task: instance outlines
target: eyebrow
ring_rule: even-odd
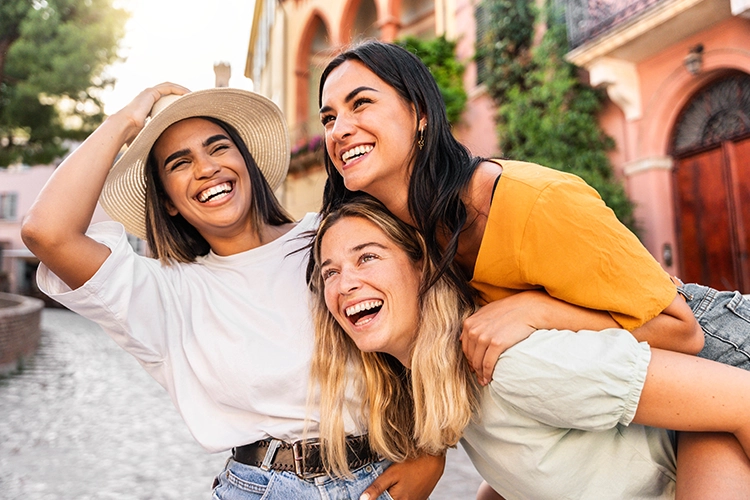
[[[366,242],[355,246],[350,249],[347,253],[355,253],[360,251],[370,246],[373,246],[386,251],[387,247],[379,243],[375,242]],[[321,269],[331,264],[331,259],[327,259],[327,260],[320,264]]]
[[[166,158],[164,162],[164,166],[168,165],[172,161],[181,156],[189,154],[192,151],[188,148],[184,148],[186,149],[179,150],[173,153]],[[206,139],[202,144],[203,147],[207,147],[215,142],[222,140],[231,140],[226,135],[222,134],[216,134]]]
[[[344,102],[348,103],[356,97],[356,95],[364,91],[368,91],[379,92],[375,89],[370,87],[365,86],[361,86],[356,88],[346,95]],[[323,106],[319,112],[320,114],[325,113],[333,109],[329,106]]]

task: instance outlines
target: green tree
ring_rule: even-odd
[[[29,164],[47,163],[64,154],[63,138],[85,138],[103,119],[103,107],[99,97],[101,90],[114,83],[99,76],[106,66],[118,60],[117,49],[128,15],[124,10],[113,7],[112,0],[1,0],[0,5],[0,167],[19,161]]]
[[[449,122],[453,124],[457,123],[466,105],[467,96],[463,83],[464,66],[458,61],[455,55],[456,42],[448,41],[443,35],[434,39],[428,40],[419,39],[414,37],[407,37],[396,42],[400,45],[419,57],[430,70],[437,83],[446,106],[446,111]]]

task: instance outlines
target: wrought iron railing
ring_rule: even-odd
[[[668,0],[565,0],[565,9],[569,43],[571,48],[575,48],[587,41],[632,18],[657,4]]]

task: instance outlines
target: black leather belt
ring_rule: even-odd
[[[300,440],[290,443],[275,439],[267,439],[232,449],[232,456],[237,462],[267,470],[285,471],[293,472],[301,478],[306,479],[326,474],[321,457],[319,439]],[[368,463],[379,460],[379,456],[370,449],[367,435],[346,438],[349,469],[354,470]]]

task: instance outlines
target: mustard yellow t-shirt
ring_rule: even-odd
[[[633,330],[662,312],[674,299],[677,290],[668,275],[634,235],[618,221],[613,211],[606,206],[596,191],[576,176],[530,163],[511,161],[499,161],[504,170],[497,184],[471,284],[488,303],[528,289],[544,289],[552,296],[572,304],[608,312],[624,329]]]

